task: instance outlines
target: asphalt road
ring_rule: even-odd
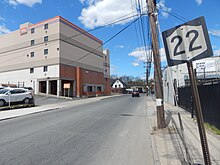
[[[153,161],[149,128],[148,124],[146,108],[146,99],[143,95],[139,98],[133,98],[129,95],[117,97],[100,101],[95,103],[51,111],[45,112],[38,114],[30,115],[0,122],[0,164],[15,165],[66,165],[64,164],[73,165],[152,165]]]

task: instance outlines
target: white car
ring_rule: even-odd
[[[20,88],[5,88],[0,90],[0,106],[3,106],[10,103],[21,102],[23,102],[25,104],[29,104],[30,102],[33,98],[33,94],[27,90]]]

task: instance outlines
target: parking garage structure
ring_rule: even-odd
[[[59,16],[34,24],[28,23],[21,24],[19,29],[3,35],[0,35],[0,59],[3,63],[0,67],[0,83],[18,84],[18,82],[22,82],[23,86],[29,86],[33,88],[36,94],[71,97],[86,97],[110,94],[110,85],[109,81],[110,75],[110,67],[109,60],[109,52],[104,54],[103,52],[102,41],[65,19]]]

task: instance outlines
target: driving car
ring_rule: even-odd
[[[140,95],[138,91],[133,91],[132,93],[132,97],[140,97]]]
[[[21,102],[25,104],[29,104],[32,99],[33,101],[33,94],[27,90],[26,89],[18,88],[5,88],[0,90],[0,106],[3,106],[10,103],[16,103]]]

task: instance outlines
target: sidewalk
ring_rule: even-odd
[[[154,155],[155,165],[181,165],[190,164],[187,162],[191,162],[193,164],[204,164],[202,150],[198,128],[197,123],[191,119],[191,114],[181,108],[165,103],[165,113],[167,128],[160,130],[156,129],[156,108],[155,101],[151,97],[147,97],[147,102],[148,108],[154,108],[155,113],[148,118],[150,122],[152,130],[152,143]],[[220,165],[220,135],[216,135],[211,132],[206,130],[207,139],[208,141],[209,149],[212,165]],[[178,113],[180,113],[183,125],[183,137],[181,131],[179,122]]]
[[[56,110],[62,108],[73,106],[82,105],[82,104],[86,104],[99,101],[105,99],[109,99],[107,98],[122,96],[120,95],[112,95],[108,96],[105,96],[89,98],[84,99],[74,100],[71,101],[58,103],[54,104],[50,104],[39,106],[27,108],[23,108],[11,110],[4,110],[0,111],[0,121],[9,119],[14,118],[21,116],[37,113],[43,112],[46,111]]]

